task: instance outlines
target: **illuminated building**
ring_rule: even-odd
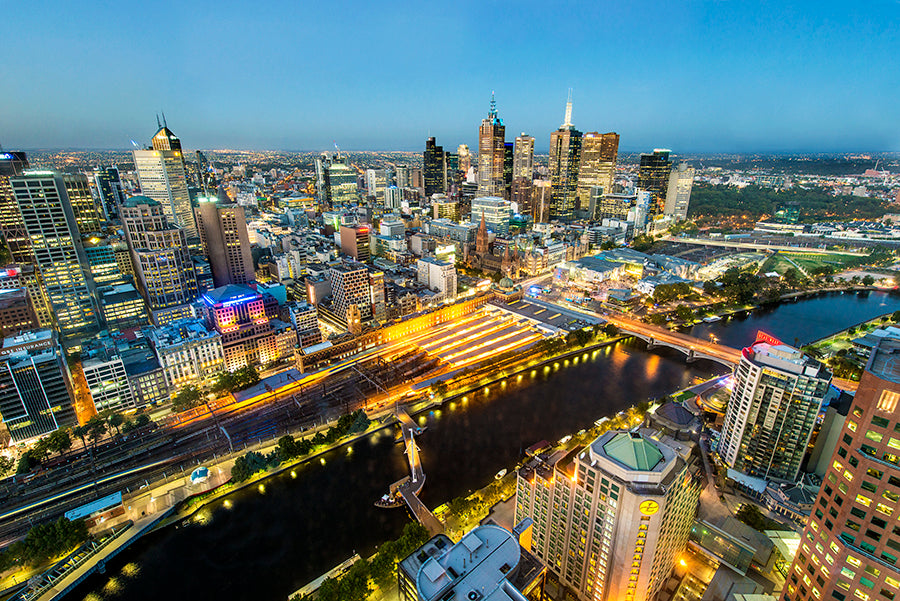
[[[182,152],[182,145],[180,139],[170,130],[165,123],[161,124],[158,122],[159,129],[151,140],[153,150],[168,151],[175,151]]]
[[[289,307],[292,324],[297,334],[298,341],[301,348],[312,346],[321,343],[323,339],[322,333],[319,326],[316,307],[308,303],[302,302],[294,302]]]
[[[340,225],[341,252],[360,262],[368,262],[371,258],[370,242],[369,238],[370,228],[367,226],[350,226]]]
[[[430,198],[434,194],[444,194],[447,190],[447,166],[446,155],[442,147],[437,145],[434,137],[429,137],[426,141],[425,151],[423,157],[423,167],[424,189],[426,198]]]
[[[566,108],[564,123],[559,129],[551,133],[549,160],[549,167],[551,183],[551,202],[549,212],[549,220],[571,221],[577,208],[577,188],[582,146],[582,133],[574,128],[571,122],[572,102],[570,95]]]
[[[456,298],[457,290],[457,274],[454,264],[428,257],[424,257],[418,260],[417,265],[418,282],[441,293],[443,298],[452,300]]]
[[[99,168],[94,170],[94,180],[106,219],[109,219],[118,217],[118,208],[124,201],[119,173],[117,167],[107,167],[105,168]]]
[[[39,328],[37,317],[34,311],[26,288],[14,288],[10,289],[0,289],[0,337],[4,338]]]
[[[153,347],[163,371],[166,383],[171,391],[175,391],[187,385],[196,385],[200,386],[211,384],[225,368],[224,353],[221,334],[214,329],[210,329],[201,319],[182,319],[171,322],[160,328],[153,328],[149,335]]]
[[[9,178],[28,235],[31,240],[34,262],[40,272],[47,297],[55,317],[58,330],[64,338],[72,338],[96,331],[98,327],[98,315],[89,265],[82,244],[82,233],[78,227],[92,227],[98,221],[86,178],[82,175],[67,175],[50,171],[27,171],[20,176]]]
[[[900,397],[900,365],[896,360],[900,347],[900,340],[884,337],[873,350],[861,379],[827,472],[801,538],[801,543],[788,574],[782,596],[782,601],[890,601],[900,594],[900,540],[898,522],[900,507],[900,425],[897,408]]]
[[[590,211],[591,189],[598,186],[602,188],[602,193],[612,193],[615,176],[619,135],[613,132],[602,134],[595,132],[588,132],[583,137],[577,189],[578,202],[581,209],[589,209],[589,218],[594,219],[594,213]]]
[[[432,215],[434,219],[448,219],[456,222],[459,218],[459,204],[458,200],[449,198],[442,196],[434,199],[432,203],[433,215]]]
[[[505,158],[505,127],[502,120],[498,116],[495,99],[492,92],[490,110],[479,129],[478,180],[477,196],[489,196],[502,197],[505,192],[504,170]]]
[[[650,192],[652,196],[649,215],[651,218],[662,213],[664,208],[672,165],[669,156],[671,151],[667,149],[655,149],[652,154],[645,153],[641,154],[639,171],[638,188]]]
[[[511,206],[510,202],[498,197],[489,197],[478,197],[472,200],[471,209],[471,214],[473,218],[480,218],[483,216],[487,229],[502,237],[508,236],[510,220],[512,216]]]
[[[471,153],[469,148],[466,144],[462,144],[457,147],[458,169],[461,172],[464,180],[471,166],[472,158]]]
[[[367,169],[365,175],[367,196],[374,197],[376,204],[385,205],[385,191],[388,181],[388,172],[384,169]]]
[[[543,585],[546,569],[527,549],[531,521],[519,525],[511,532],[492,523],[478,526],[467,533],[455,544],[444,534],[437,535],[400,561],[397,570],[400,601],[441,601],[445,600],[522,601],[543,597]]]
[[[31,242],[26,231],[16,200],[9,181],[9,177],[21,175],[29,166],[25,152],[0,152],[0,230],[3,236],[14,263],[31,263],[33,259],[31,251]]]
[[[683,162],[678,164],[676,168],[672,169],[669,179],[664,210],[664,214],[673,216],[677,220],[685,220],[687,217],[695,170],[686,163]]]
[[[362,264],[340,264],[329,267],[326,277],[330,281],[332,301],[331,305],[332,311],[337,319],[346,319],[347,309],[351,304],[358,306],[362,320],[366,321],[373,316],[368,270]]]
[[[131,252],[139,286],[153,315],[154,324],[160,325],[169,319],[190,315],[190,311],[181,310],[195,300],[199,293],[193,264],[187,246],[185,232],[182,228],[171,226],[161,204],[145,196],[135,196],[125,201],[121,208],[122,220]]]
[[[531,206],[531,194],[533,178],[534,137],[526,135],[523,131],[515,140],[510,200],[518,205],[518,211],[522,214],[530,214]]]
[[[384,208],[388,210],[401,209],[402,193],[402,189],[396,186],[387,186],[384,191]]]
[[[323,153],[322,157],[316,158],[317,186],[318,194],[320,202],[327,205],[336,205],[354,203],[359,201],[359,196],[357,182],[357,174],[338,154],[334,156],[330,153]]]
[[[121,411],[135,408],[135,401],[123,360],[110,339],[90,341],[94,343],[84,345],[82,349],[82,368],[87,386],[95,408],[98,412],[106,410]]]
[[[513,177],[514,151],[514,142],[504,142],[504,166],[503,170],[504,186],[504,198],[510,199],[510,195]]]
[[[160,203],[163,213],[175,224],[183,228],[188,238],[196,237],[198,233],[188,191],[182,154],[180,150],[134,150],[133,155],[140,183],[142,195]]]
[[[245,215],[244,207],[234,204],[220,204],[216,198],[200,198],[196,212],[198,228],[202,245],[212,271],[214,288],[230,284],[249,284],[255,279],[255,275]]]
[[[297,336],[290,324],[277,319],[278,304],[276,299],[268,294],[261,294],[249,287],[238,285],[228,285],[205,292],[201,297],[207,321],[221,336],[225,369],[232,371],[248,365],[264,365],[286,359],[291,360],[297,345]]]
[[[131,283],[133,272],[127,242],[117,237],[106,238],[99,236],[92,236],[83,240],[83,244],[93,281],[96,287]]]
[[[131,283],[112,286],[99,287],[97,290],[102,318],[106,328],[110,330],[121,330],[148,325],[150,321],[144,300]]]
[[[760,332],[755,343],[743,349],[742,358],[735,371],[733,388],[726,411],[717,453],[728,467],[754,477],[795,482],[821,407],[832,377],[823,364],[805,355],[800,351]]]
[[[530,517],[533,521],[532,551],[568,587],[583,601],[646,601],[654,598],[667,580],[679,553],[685,549],[701,491],[702,467],[696,464],[692,443],[679,442],[654,430],[643,429],[639,431],[609,431],[585,447],[535,457],[518,470],[515,518],[517,522]]]
[[[50,330],[34,330],[5,339],[0,350],[0,415],[14,443],[42,436],[58,429],[76,425],[77,421],[68,386],[66,370],[61,351],[54,332]]]
[[[0,290],[6,290],[24,287],[28,292],[30,302],[37,319],[38,327],[42,329],[51,328],[53,324],[49,301],[41,279],[33,264],[24,265],[10,265],[0,270]]]

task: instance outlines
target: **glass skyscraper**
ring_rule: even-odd
[[[551,201],[549,218],[566,222],[572,220],[577,207],[576,194],[582,147],[582,134],[571,124],[572,103],[571,98],[567,103],[564,124],[551,134],[549,165],[551,184]]]
[[[505,127],[502,120],[498,116],[495,100],[492,93],[490,110],[487,117],[483,120],[479,130],[478,183],[477,196],[504,196],[506,189],[504,174],[505,158],[506,154],[505,145]]]

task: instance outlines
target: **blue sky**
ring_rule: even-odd
[[[160,109],[187,148],[328,149],[336,141],[344,149],[421,149],[428,134],[447,148],[477,144],[477,128],[494,89],[509,140],[522,130],[536,136],[538,149],[547,149],[550,132],[562,123],[567,89],[574,88],[574,125],[583,131],[618,131],[624,151],[667,147],[677,151],[900,151],[900,1],[860,0],[841,2],[658,1],[652,0],[420,2],[225,1],[131,2],[86,2],[6,2],[0,26],[5,52],[0,65],[0,143],[7,149],[45,147],[129,147],[131,139],[148,144]]]

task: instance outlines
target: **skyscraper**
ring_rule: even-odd
[[[8,249],[12,256],[12,263],[31,263],[33,259],[31,248],[31,242],[28,236],[16,202],[15,196],[9,182],[9,177],[21,175],[29,166],[25,152],[0,152],[0,228]]]
[[[426,145],[423,158],[424,186],[426,198],[430,198],[434,194],[441,194],[446,192],[447,186],[446,172],[447,174],[446,156],[442,146],[436,145],[435,137],[431,137],[426,140]]]
[[[556,452],[546,460],[536,456],[518,471],[515,517],[516,523],[530,517],[533,521],[532,551],[567,586],[572,588],[583,601],[643,601],[654,598],[666,581],[675,563],[677,554],[685,548],[698,503],[702,479],[692,443],[678,441],[650,428],[637,431],[608,431],[585,447]]]
[[[519,214],[531,214],[531,196],[533,177],[534,137],[526,135],[524,132],[515,139],[514,150],[513,169],[510,200],[517,203]]]
[[[320,203],[327,205],[338,205],[348,203],[354,203],[359,201],[359,195],[356,174],[339,154],[323,153],[322,157],[316,158],[317,186]]]
[[[220,204],[216,198],[205,198],[201,197],[196,210],[197,222],[202,245],[209,260],[215,288],[229,284],[250,284],[255,278],[255,274],[244,210],[242,206],[235,204]]]
[[[188,237],[196,237],[198,233],[188,191],[182,154],[181,150],[157,150],[134,150],[133,155],[140,183],[142,195],[159,202],[166,216],[175,224],[183,228]]]
[[[830,384],[831,375],[821,363],[768,335],[760,332],[755,343],[744,350],[741,360],[735,372],[733,390],[726,410],[718,451],[725,464],[731,468],[751,476],[773,480],[795,482],[821,406]]]
[[[504,142],[504,168],[503,172],[504,182],[504,198],[509,199],[510,197],[513,177],[514,157],[514,142]]]
[[[465,144],[459,145],[457,150],[458,162],[458,168],[462,175],[463,180],[465,179],[471,166],[472,159],[469,147]]]
[[[188,304],[197,299],[198,289],[194,266],[188,248],[184,229],[170,225],[161,203],[144,196],[137,196],[127,199],[121,208],[122,218],[140,290],[153,314],[154,323],[161,326],[175,319],[192,316]]]
[[[667,190],[664,214],[672,216],[677,220],[685,220],[687,217],[695,170],[686,163],[683,162],[678,164],[676,168],[671,171]]]
[[[502,197],[505,192],[504,172],[505,152],[505,127],[502,120],[498,116],[495,99],[492,92],[490,110],[479,129],[478,182],[477,196],[493,196]]]
[[[805,528],[782,594],[782,601],[810,601],[893,600],[900,592],[900,529],[897,516],[900,506],[900,424],[897,411],[900,394],[900,365],[896,361],[900,348],[900,339],[887,337],[881,339],[871,353],[833,455]]]
[[[589,132],[583,136],[581,159],[578,178],[577,195],[580,208],[584,209],[588,207],[592,187],[601,186],[605,195],[611,193],[615,176],[619,135],[613,132],[602,134],[595,132]],[[588,216],[593,219],[594,215]]]
[[[85,176],[64,174],[50,171],[27,171],[20,175],[9,179],[26,232],[31,241],[34,262],[40,271],[50,304],[55,315],[59,332],[65,339],[93,333],[99,327],[98,312],[88,260],[82,244],[82,234],[89,233],[98,221]],[[87,227],[88,231],[81,231],[80,226]]]
[[[639,172],[638,187],[651,193],[652,196],[649,217],[653,217],[663,213],[672,164],[669,157],[671,151],[667,149],[655,149],[652,154],[645,153],[641,155]]]
[[[571,93],[566,108],[564,124],[551,134],[549,165],[551,184],[551,203],[549,216],[551,220],[571,221],[574,217],[574,213],[577,207],[577,198],[576,194],[582,146],[582,133],[574,128],[571,122],[572,108]]]
[[[98,191],[103,212],[106,219],[116,218],[118,215],[118,208],[124,201],[119,173],[117,167],[106,167],[94,169],[94,181]]]

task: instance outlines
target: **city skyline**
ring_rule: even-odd
[[[900,151],[900,135],[883,126],[900,118],[900,110],[890,101],[900,73],[891,62],[892,30],[900,18],[900,4],[885,1],[858,7],[804,3],[787,8],[761,3],[756,10],[719,3],[699,3],[685,8],[656,3],[643,9],[604,3],[548,12],[543,4],[529,3],[503,13],[505,35],[481,35],[491,17],[478,4],[455,8],[351,5],[336,18],[324,7],[265,6],[249,13],[233,7],[179,6],[153,14],[128,5],[115,12],[88,7],[73,16],[54,2],[38,14],[23,5],[10,7],[0,30],[17,52],[4,63],[4,80],[18,82],[0,119],[0,143],[5,148],[126,148],[149,137],[155,114],[162,111],[189,148],[328,150],[336,144],[346,150],[419,150],[430,135],[445,147],[477,146],[477,128],[496,90],[498,111],[511,133],[525,132],[536,137],[536,152],[546,152],[551,132],[560,126],[567,87],[574,87],[574,125],[583,131],[617,131],[624,152],[667,147],[687,152]],[[145,25],[147,18],[157,18],[173,43],[161,47]],[[450,60],[451,78],[434,81],[427,65]],[[373,49],[387,52],[389,67],[369,57]],[[602,24],[604,35],[591,34],[590,23]],[[49,35],[27,36],[38,27]]]

